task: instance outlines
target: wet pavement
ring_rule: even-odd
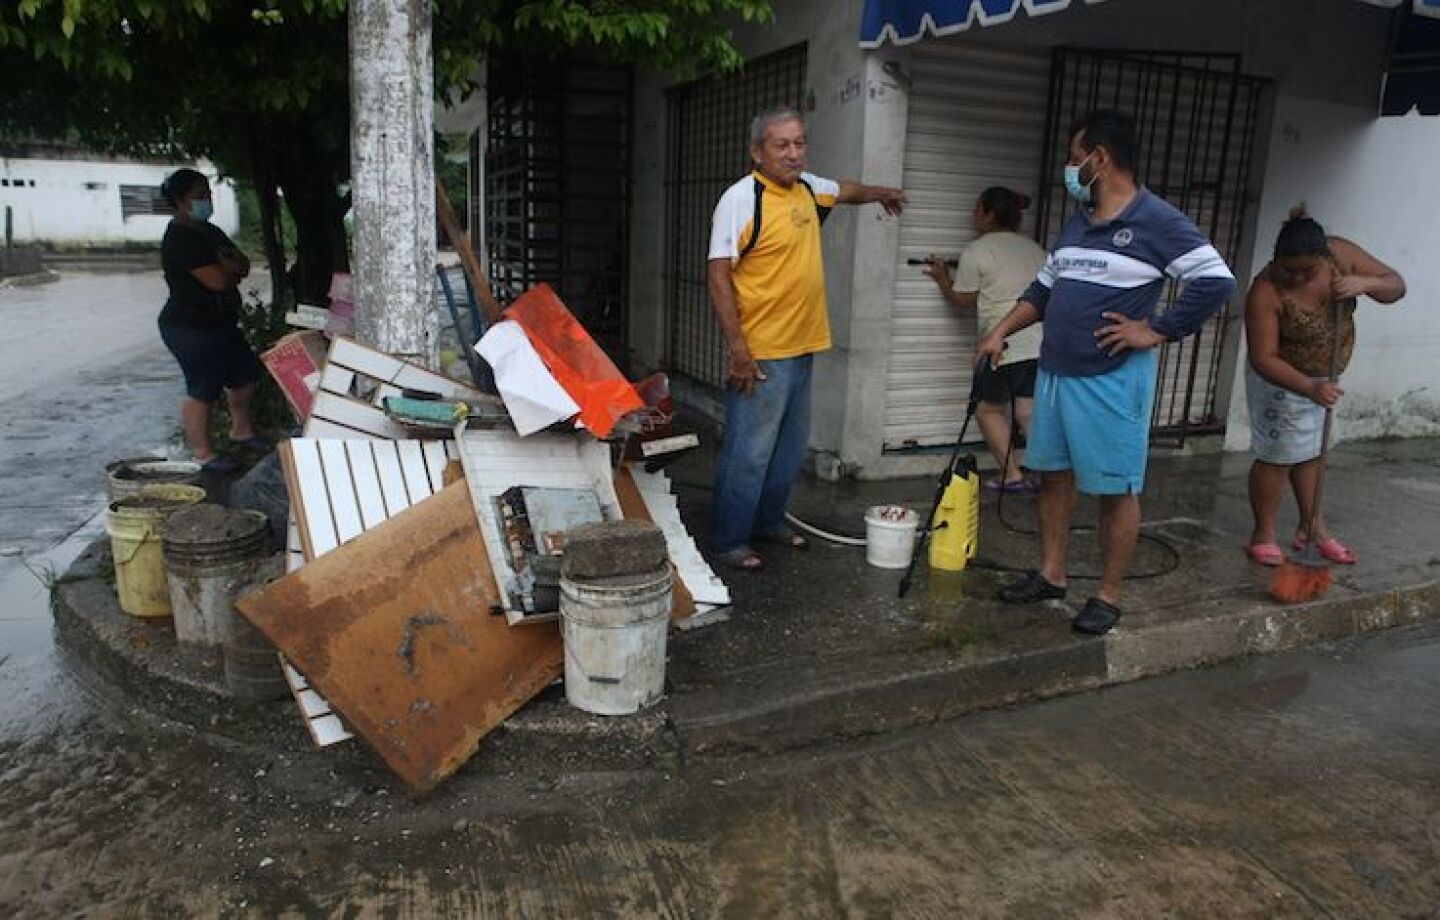
[[[25,669],[0,668],[0,914],[9,916],[698,917],[992,917],[1429,917],[1440,903],[1440,633],[1414,628],[1329,647],[1163,678],[864,742],[765,758],[680,765],[670,772],[489,773],[417,804],[397,795],[377,772],[313,751],[274,753],[148,722],[50,671],[33,682]]]
[[[94,538],[103,533],[103,466],[116,457],[166,452],[175,435],[180,378],[153,324],[165,290],[157,273],[68,274],[52,284],[0,289],[0,315],[7,332],[0,346],[0,669],[11,670],[27,663],[42,669],[53,653],[48,605],[49,587]]]

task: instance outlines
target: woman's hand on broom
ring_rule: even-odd
[[[1331,381],[1322,379],[1313,382],[1307,395],[1310,399],[1325,408],[1333,408],[1345,391],[1338,384]]]

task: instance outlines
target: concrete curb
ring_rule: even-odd
[[[994,708],[1096,689],[1175,671],[1345,639],[1377,630],[1440,619],[1440,581],[1428,581],[1369,593],[1336,585],[1330,597],[1286,608],[1251,598],[1217,597],[1195,603],[1200,615],[1155,625],[1118,629],[1100,641],[1071,636],[1057,620],[1054,642],[1027,649],[984,648],[949,658],[933,651],[857,657],[849,654],[725,676],[726,686],[682,688],[653,710],[627,719],[594,718],[567,706],[558,688],[549,689],[485,740],[480,759],[554,774],[580,769],[675,769],[686,758],[764,754],[852,738],[884,734]],[[165,645],[166,630],[120,615],[106,573],[109,548],[102,541],[83,554],[55,589],[52,602],[58,636],[66,651],[124,693],[129,703],[158,716],[247,743],[312,749],[291,700],[259,705],[240,704],[226,695],[218,674],[179,660],[173,641]],[[329,750],[345,759],[371,757],[362,743]]]
[[[168,621],[146,622],[121,613],[115,594],[108,540],[100,540],[84,551],[53,589],[51,603],[58,643],[64,652],[102,685],[99,691],[149,716],[180,724],[245,745],[266,746],[276,750],[318,751],[303,725],[296,704],[290,698],[264,703],[239,702],[226,691],[218,658],[178,648]],[[558,687],[547,690],[485,739],[480,758],[492,769],[513,769],[522,765],[531,772],[550,774],[584,770],[673,769],[680,763],[679,747],[663,707],[626,719],[603,719],[570,708]],[[364,742],[354,741],[326,748],[320,756],[348,763],[379,764]]]
[[[1236,611],[1236,599],[1209,601],[1217,612],[1194,619],[1136,629],[1118,629],[1099,641],[1081,639],[1031,651],[954,659],[941,666],[919,668],[881,659],[847,671],[844,680],[806,680],[816,675],[797,669],[754,681],[754,690],[765,702],[735,707],[709,707],[684,699],[673,702],[675,732],[686,754],[696,756],[772,753],[834,740],[886,733],[959,717],[971,712],[1091,690],[1186,669],[1340,640],[1387,628],[1440,620],[1440,580],[1285,607],[1254,601]]]

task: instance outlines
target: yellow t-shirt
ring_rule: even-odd
[[[789,190],[755,172],[731,186],[722,196],[713,213],[709,260],[730,259],[741,330],[753,357],[760,360],[789,358],[829,349],[831,342],[826,303],[819,225],[838,199],[839,184],[807,173]],[[758,218],[760,230],[757,238],[753,232]]]

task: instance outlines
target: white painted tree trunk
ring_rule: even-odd
[[[435,368],[437,360],[438,319],[434,303],[436,246],[433,147],[433,62],[430,0],[351,0],[349,14],[351,86],[351,141],[354,236],[353,276],[355,293],[357,338],[367,345]]]

